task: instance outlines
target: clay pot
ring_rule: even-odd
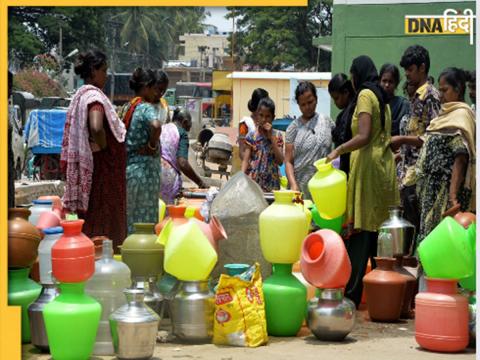
[[[311,234],[305,238],[302,246],[301,259],[301,264],[302,274],[308,282],[318,288],[343,288],[347,283],[351,274],[351,264],[343,240],[334,230],[324,229]]]
[[[165,225],[170,219],[173,221],[173,225],[176,226],[182,225],[188,222],[188,220],[185,216],[186,206],[181,206],[167,205],[168,216],[163,219],[160,223],[155,226],[155,232],[158,236]]]
[[[41,232],[27,220],[31,212],[27,209],[19,208],[9,208],[8,231],[8,267],[13,267],[17,268],[26,267],[30,267],[37,258],[38,250],[38,246],[42,236]]]
[[[466,229],[468,228],[471,223],[476,223],[476,215],[470,212],[458,212],[454,217],[455,220]]]
[[[75,220],[73,221],[62,221],[61,224],[64,230],[62,237],[58,240],[52,248],[52,271],[53,275],[59,282],[70,283],[84,282],[91,277],[95,271],[94,246],[93,242],[85,234],[81,232],[84,220]]]
[[[52,210],[43,212],[39,217],[36,225],[37,229],[42,230],[48,228],[60,226],[60,223],[62,219],[62,213],[61,209],[55,208]]]
[[[395,258],[389,258],[375,257],[377,267],[368,274],[364,276],[363,280],[366,296],[368,313],[372,321],[387,322],[393,322],[398,320],[400,316],[407,282],[406,277],[394,271],[393,267],[395,262]]]
[[[413,300],[416,294],[417,284],[416,278],[406,270],[403,266],[403,260],[402,256],[396,256],[395,258],[394,271],[404,276],[406,280],[406,285],[405,292],[403,300],[402,308],[400,317],[407,319],[413,318],[413,314],[411,310],[412,298]]]
[[[190,219],[197,224],[208,239],[214,248],[218,255],[218,241],[223,239],[227,239],[227,234],[220,221],[216,216],[212,216],[212,217],[209,223],[201,221],[196,218]]]

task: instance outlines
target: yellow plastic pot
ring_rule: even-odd
[[[263,255],[268,262],[279,264],[289,264],[294,263],[299,260],[302,242],[307,235],[308,231],[307,224],[307,216],[301,207],[296,206],[293,202],[294,197],[296,193],[293,191],[282,190],[273,192],[275,201],[260,214],[259,220],[260,242]]]
[[[346,207],[347,181],[346,174],[342,171],[334,168],[332,163],[326,163],[324,159],[319,159],[314,164],[318,171],[310,180],[308,184],[308,187],[318,211],[323,219],[329,220],[337,218],[341,216],[345,213]]]
[[[217,253],[198,225],[192,221],[182,225],[174,227],[172,221],[169,220],[159,235],[157,242],[165,245],[164,267],[165,271],[178,279],[182,281],[200,281],[207,280],[218,260]]]

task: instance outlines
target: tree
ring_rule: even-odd
[[[293,65],[298,69],[309,69],[316,65],[318,51],[312,44],[313,37],[331,35],[332,17],[331,7],[332,1],[310,0],[307,7],[230,8],[226,18],[236,18],[236,28],[234,43],[234,54],[244,63],[254,67],[258,66],[269,70],[278,71],[288,65]],[[320,64],[323,70],[330,69],[329,59]],[[232,36],[229,41],[232,43]]]
[[[19,61],[21,66],[27,66],[31,65],[35,56],[44,53],[55,52],[59,55],[64,55],[75,49],[82,51],[92,48],[105,49],[104,35],[104,20],[105,8],[83,7],[9,7],[8,29],[9,35],[9,49],[10,61],[14,58]],[[58,54],[60,38],[60,29],[62,29],[62,54]],[[69,64],[67,59],[65,65]]]

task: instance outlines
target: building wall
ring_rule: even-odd
[[[410,45],[419,44],[428,49],[431,61],[430,74],[434,77],[436,85],[438,76],[443,69],[450,66],[454,66],[470,70],[475,69],[475,45],[470,45],[469,35],[405,35],[404,15],[442,15],[446,9],[454,9],[458,10],[471,9],[476,13],[475,1],[394,4],[389,3],[372,5],[358,4],[341,4],[349,1],[334,1],[333,22],[333,37],[332,76],[340,71],[349,74],[349,70],[352,60],[358,55],[369,55],[377,65],[378,71],[384,62],[389,62],[398,66],[404,50]],[[400,68],[401,74],[401,84],[405,79],[403,69]],[[396,93],[402,93],[400,88]]]
[[[276,106],[276,118],[283,118],[290,113],[290,79],[233,79],[233,117],[232,126],[238,126],[239,121],[242,117],[251,115],[248,109],[248,102],[254,89],[261,87],[268,91],[270,97],[274,102]],[[326,87],[329,81],[319,80],[311,81],[318,87]]]
[[[203,61],[208,67],[208,63],[205,59],[213,56],[213,48],[218,48],[215,52],[216,62],[221,61],[221,58],[226,55],[225,50],[228,46],[227,35],[215,35],[193,34],[187,34],[180,36],[180,41],[184,43],[184,55],[179,55],[179,60],[186,61],[197,60],[197,66],[200,66],[201,55],[198,49],[199,46],[207,46],[208,48],[203,54]]]

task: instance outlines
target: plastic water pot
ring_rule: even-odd
[[[327,219],[334,219],[344,215],[346,208],[346,194],[347,178],[344,172],[333,167],[332,163],[327,163],[325,158],[316,161],[314,164],[318,171],[309,181],[308,186],[315,204],[322,218]]]
[[[217,253],[198,225],[194,222],[187,222],[186,224],[174,227],[172,221],[168,221],[160,233],[158,241],[165,244],[165,250],[164,265],[165,271],[182,281],[200,281],[207,280],[218,259]]]
[[[427,236],[420,244],[418,248],[419,256],[424,270],[428,277],[450,279],[462,279],[473,275],[474,269],[475,254],[469,241],[468,232],[451,217],[446,217]]]

